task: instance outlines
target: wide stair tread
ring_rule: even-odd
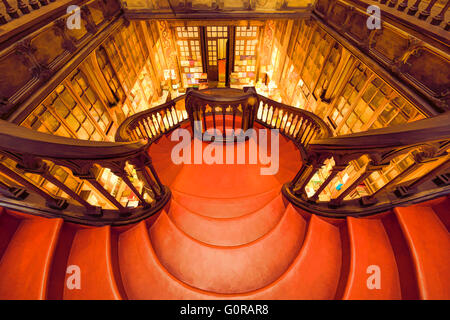
[[[297,255],[301,245],[301,240],[304,236],[305,221],[290,205],[280,222],[272,231],[256,241],[243,246],[233,247],[226,247],[208,246],[191,238],[178,229],[170,220],[166,213],[162,213],[150,230],[150,238],[154,249],[162,265],[176,278],[193,287],[214,293],[231,294],[249,292],[266,286],[282,275],[288,268]]]
[[[20,217],[20,222],[2,256],[0,262],[0,299],[45,299],[47,295],[47,285],[51,263],[58,238],[60,229],[63,223],[63,219],[48,219],[34,216]]]
[[[154,299],[211,299],[213,296],[201,292],[187,286],[176,279],[166,271],[159,261],[153,249],[150,241],[146,224],[143,221],[120,234],[118,240],[118,252],[120,272],[124,288],[128,298],[133,300]]]
[[[111,231],[109,226],[95,227],[79,228],[75,233],[67,262],[67,266],[75,265],[79,267],[81,272],[81,289],[71,289],[66,285],[64,288],[63,299],[81,299],[94,300],[105,299],[109,300],[116,299],[122,299],[114,277],[111,254]],[[70,275],[68,274],[65,281]]]
[[[221,198],[227,198],[248,196],[266,192],[280,187],[280,182],[272,175],[261,175],[262,166],[258,165],[213,165],[204,164],[200,165],[184,165],[173,184],[174,190],[190,194],[194,194],[200,197]]]
[[[236,246],[245,244],[254,241],[269,232],[278,222],[281,218],[285,209],[285,205],[282,196],[280,194],[261,209],[243,216],[235,218],[225,218],[225,219],[206,217],[188,210],[174,200],[171,203],[168,214],[177,227],[192,237],[199,241],[213,245],[222,246]]]
[[[450,299],[450,263],[450,239],[448,231],[431,207],[423,207],[418,205],[407,207],[398,207],[394,209],[403,232],[407,241],[413,261],[418,281],[419,292],[421,299]]]
[[[347,223],[350,241],[351,255],[350,272],[346,288],[343,299],[401,299],[401,292],[399,274],[394,253],[388,236],[381,220],[382,219],[358,218],[347,217]],[[371,286],[377,284],[376,276],[380,281],[380,288]],[[373,278],[368,279],[372,275]]]

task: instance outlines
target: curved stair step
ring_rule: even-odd
[[[168,214],[177,227],[198,241],[217,246],[236,246],[245,244],[256,240],[261,237],[274,228],[283,215],[285,208],[282,196],[278,196],[261,209],[252,213],[240,217],[234,218],[222,219],[206,217],[188,210],[174,200],[171,203]]]
[[[215,198],[229,198],[249,196],[267,192],[280,187],[279,182],[274,175],[261,175],[261,170],[262,166],[256,165],[213,165],[204,164],[200,165],[184,165],[173,185],[173,189],[177,191],[202,197]]]
[[[129,299],[133,300],[184,299],[210,299],[214,297],[212,294],[206,294],[187,286],[180,282],[167,272],[158,260],[151,244],[145,222],[143,221],[133,227],[119,234],[118,241],[118,252],[120,272],[124,288]]]
[[[111,231],[109,226],[80,228],[75,233],[67,262],[67,266],[78,266],[81,273],[81,289],[69,289],[67,284],[64,286],[63,299],[67,300],[72,299],[101,300],[99,299],[112,300],[122,299],[114,277],[111,256]],[[71,274],[67,274],[64,282],[70,281]]]
[[[325,221],[313,214],[310,219],[308,229],[300,252],[287,271],[278,279],[274,283],[267,287],[245,296],[248,299],[258,299],[267,300],[274,299],[297,300],[313,300],[334,299],[335,297],[340,277],[342,261],[340,232],[339,227]]]
[[[388,236],[381,220],[377,219],[347,217],[347,223],[350,241],[351,255],[350,271],[343,299],[360,299],[364,300],[375,299],[401,299],[401,291],[399,274],[393,250]],[[379,288],[371,286],[377,284],[376,277],[379,271]],[[369,277],[372,277],[369,281]]]
[[[261,209],[280,194],[280,190],[278,188],[264,193],[246,197],[230,198],[211,198],[199,197],[177,191],[172,189],[172,193],[173,199],[190,211],[206,216],[214,218],[236,218],[256,211]]]
[[[50,219],[34,216],[21,219],[19,224],[1,258],[0,263],[0,299],[45,299],[47,295],[47,285],[51,263],[58,238],[60,229],[63,223],[63,219]]]
[[[150,155],[152,155],[155,153],[159,155],[164,154],[168,154],[170,155],[172,148],[178,143],[180,142],[176,141],[171,141],[170,138],[165,135],[164,135],[159,138],[159,140],[151,144],[149,150]]]
[[[398,207],[394,209],[399,222],[408,244],[413,260],[418,281],[419,293],[421,299],[450,299],[450,264],[446,262],[450,261],[450,238],[448,230],[437,216],[431,207],[413,206],[408,207]]]
[[[0,207],[0,260],[8,246],[21,221],[19,217],[13,216],[7,213],[5,209]]]
[[[290,206],[279,223],[272,231],[256,241],[246,245],[234,247],[219,247],[206,245],[191,238],[178,229],[164,212],[160,216],[150,229],[150,238],[154,249],[161,263],[174,277],[187,284],[198,289],[216,293],[231,294],[249,292],[266,286],[282,275],[296,257],[301,245],[300,239],[304,238],[305,220]]]

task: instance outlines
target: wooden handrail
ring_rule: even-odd
[[[257,94],[253,87],[243,91],[232,89],[209,89],[202,91],[190,90],[185,94],[154,108],[136,114],[126,119],[120,126],[116,135],[117,142],[98,142],[78,140],[41,133],[0,120],[0,154],[4,157],[0,165],[0,205],[5,203],[5,197],[12,198],[16,206],[28,195],[42,197],[48,209],[55,215],[81,223],[95,224],[134,221],[140,217],[154,213],[162,207],[170,197],[170,190],[161,183],[148,155],[148,145],[188,121],[198,121],[203,126],[202,133],[206,132],[208,126],[219,129],[215,122],[223,120],[224,132],[226,117],[233,120],[233,128],[246,130],[252,127],[255,121],[269,129],[277,129],[294,142],[301,152],[303,159],[302,167],[293,180],[283,185],[283,193],[293,203],[309,211],[327,215],[327,210],[334,210],[332,216],[339,216],[369,214],[388,209],[393,205],[390,189],[394,189],[399,198],[415,201],[450,192],[450,187],[446,186],[431,190],[430,184],[437,174],[444,178],[439,181],[448,181],[447,176],[450,142],[450,113],[402,125],[335,137],[324,121],[310,112],[283,104]],[[348,196],[374,172],[387,167],[395,157],[410,153],[415,161],[396,177],[368,196],[359,198],[358,204],[353,200],[347,200]],[[63,167],[75,178],[83,180],[115,209],[100,208],[90,203],[77,192],[69,188],[52,174],[51,165]],[[126,186],[138,198],[139,206],[133,209],[122,205],[98,179],[98,169],[108,169],[123,181]],[[349,165],[364,155],[369,160],[346,182],[335,196],[327,200],[318,197]],[[37,185],[26,174],[39,175],[65,192],[74,202],[79,204],[78,208]],[[304,189],[328,159],[333,159],[335,163],[329,174],[311,196]],[[405,177],[423,165],[433,161],[441,162],[425,176],[405,181]],[[135,175],[130,177],[130,165],[135,171]],[[143,188],[136,186],[136,180],[142,182]]]
[[[4,120],[0,120],[0,146],[1,150],[7,150],[11,152],[32,154],[32,155],[43,158],[80,160],[85,159],[93,160],[110,159],[129,156],[145,150],[147,144],[145,140],[130,142],[104,142],[81,140],[53,135],[18,126]]]
[[[435,162],[437,166],[431,172],[439,172],[447,170],[446,161],[441,162],[449,157],[447,150],[450,149],[450,111],[438,116],[405,124],[335,137],[322,138],[310,142],[307,148],[303,166],[292,181],[284,186],[284,193],[297,205],[328,211],[328,207],[333,209],[340,208],[342,213],[348,212],[345,207],[355,211],[355,201],[347,198],[374,172],[380,172],[392,165],[392,160],[401,156],[408,155],[412,157],[411,164],[405,168],[395,177],[367,196],[359,197],[359,212],[376,212],[391,208],[385,203],[390,201],[388,195],[394,191],[397,196],[401,198],[410,197],[422,193],[422,197],[429,197],[432,193],[441,194],[443,189],[429,183],[436,177],[429,175],[426,180],[416,176],[414,183],[405,178],[425,165]],[[327,188],[334,188],[333,180],[341,173],[352,167],[352,162],[367,157],[367,163],[349,179],[340,186],[338,192],[327,200],[320,199],[321,193]],[[327,161],[335,161],[325,180],[309,195],[306,189],[313,177],[317,175]],[[450,191],[444,188],[445,193]]]
[[[156,139],[155,135],[150,135],[146,134],[146,131],[140,132],[135,131],[134,136],[131,135],[134,130],[143,121],[147,119],[151,119],[152,115],[156,115],[163,111],[167,110],[174,107],[176,103],[185,99],[186,95],[180,95],[174,99],[167,102],[159,106],[146,110],[142,111],[131,116],[126,119],[119,127],[116,133],[115,138],[115,142],[123,142],[136,140],[136,138],[142,136],[143,139]],[[178,124],[186,120],[183,115],[183,118],[178,117]],[[158,124],[154,124],[155,126]]]
[[[435,141],[450,139],[450,111],[441,115],[432,118],[428,118],[405,124],[370,130],[362,132],[320,139],[318,139],[310,143],[309,150],[316,152],[333,150],[335,152],[343,149],[345,153],[354,150],[363,151],[369,153],[374,150],[398,148],[408,146],[412,146]]]

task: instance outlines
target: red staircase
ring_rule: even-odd
[[[0,215],[0,299],[293,299],[450,299],[450,275],[449,198],[442,198],[365,218],[329,219],[310,214],[292,206],[281,195],[281,185],[295,176],[301,162],[300,155],[290,141],[280,136],[280,170],[275,176],[262,176],[259,171],[263,164],[194,164],[174,165],[169,158],[174,142],[163,136],[149,151],[161,180],[172,189],[172,200],[161,212],[145,221],[123,227],[88,227],[67,223],[60,219],[50,219],[19,213],[4,209]],[[80,268],[81,289],[69,289],[67,267],[75,264]],[[369,289],[367,283],[371,273],[367,271],[370,266],[379,266],[381,288]],[[235,151],[254,142],[228,145]]]

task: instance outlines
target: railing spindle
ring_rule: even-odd
[[[7,0],[2,0],[3,3],[6,9],[7,14],[13,19],[19,18],[19,15],[16,9],[11,6]]]
[[[426,20],[429,16],[433,7],[437,0],[431,0],[427,7],[427,8],[420,12],[420,13],[418,18],[422,20]]]
[[[331,171],[329,175],[319,188],[309,200],[314,202],[318,200],[319,196],[326,187],[332,182],[335,177],[347,167],[346,165],[337,165],[335,164],[331,170]]]
[[[397,8],[397,10],[402,12],[403,11],[408,7],[408,0],[403,0],[399,5]]]
[[[37,0],[29,0],[29,4],[33,10],[37,10],[40,9],[40,6]]]
[[[30,9],[29,9],[27,4],[22,0],[17,0],[18,7],[20,11],[24,14],[26,14],[30,13]]]
[[[440,24],[444,19],[446,13],[450,5],[450,1],[447,1],[446,5],[443,7],[439,14],[432,18],[431,24],[434,25],[440,25]]]
[[[407,13],[408,15],[412,15],[414,16],[418,10],[419,6],[421,2],[421,0],[417,0],[412,7],[410,7]]]

